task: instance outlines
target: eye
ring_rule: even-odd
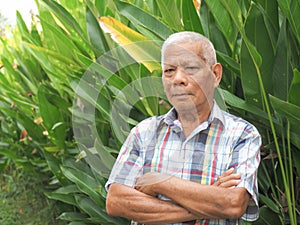
[[[167,68],[163,71],[164,75],[169,76],[173,75],[175,73],[176,69],[177,68]]]
[[[200,67],[194,66],[188,66],[184,68],[184,70],[187,74],[191,74],[192,75],[196,73],[200,70]]]

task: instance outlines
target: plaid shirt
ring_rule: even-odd
[[[221,110],[215,102],[211,114],[208,120],[199,125],[187,138],[184,136],[175,108],[171,109],[166,115],[153,117],[146,119],[132,129],[130,134],[121,149],[108,181],[106,184],[106,189],[112,183],[118,183],[134,187],[137,178],[148,172],[157,172],[171,174],[178,177],[200,183],[206,185],[212,185],[220,175],[233,166],[236,173],[240,173],[242,182],[237,187],[245,187],[251,196],[247,210],[242,219],[250,221],[257,219],[258,215],[258,203],[257,170],[259,165],[260,159],[259,149],[261,144],[261,139],[259,134],[255,127],[246,121]],[[176,225],[191,224],[213,225],[218,224],[240,224],[241,220],[204,220],[176,223]],[[139,224],[134,222],[131,224]]]

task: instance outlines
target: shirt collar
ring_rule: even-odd
[[[226,124],[225,119],[222,111],[218,105],[214,100],[212,109],[210,115],[208,119],[208,123],[210,124],[213,120],[219,120],[223,125],[224,127]],[[164,115],[163,120],[166,124],[170,126],[174,124],[174,122],[178,117],[178,115],[176,109],[173,107],[168,113]]]

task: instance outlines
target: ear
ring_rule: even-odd
[[[216,81],[215,87],[217,87],[219,84],[222,78],[222,65],[219,63],[215,63],[217,64],[212,65],[211,69],[214,75],[215,75]]]

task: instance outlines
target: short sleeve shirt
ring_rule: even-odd
[[[107,190],[111,183],[118,183],[132,187],[134,187],[137,178],[148,172],[157,172],[170,174],[180,178],[196,182],[205,185],[211,185],[215,183],[218,177],[228,169],[233,167],[236,173],[241,174],[241,183],[237,186],[246,188],[251,197],[247,210],[242,219],[249,221],[257,220],[258,214],[258,200],[257,171],[260,160],[260,154],[259,150],[261,143],[261,139],[257,130],[253,125],[246,121],[222,110],[214,103],[209,119],[201,124],[187,137],[185,137],[175,109],[171,109],[168,113],[162,116],[157,116],[149,118],[141,122],[132,129],[121,149],[106,185]],[[222,219],[218,220],[205,220],[198,221],[201,225],[230,224],[240,224],[241,219],[237,220]],[[196,221],[192,222],[186,222],[176,223],[176,225],[192,224],[196,224]]]

